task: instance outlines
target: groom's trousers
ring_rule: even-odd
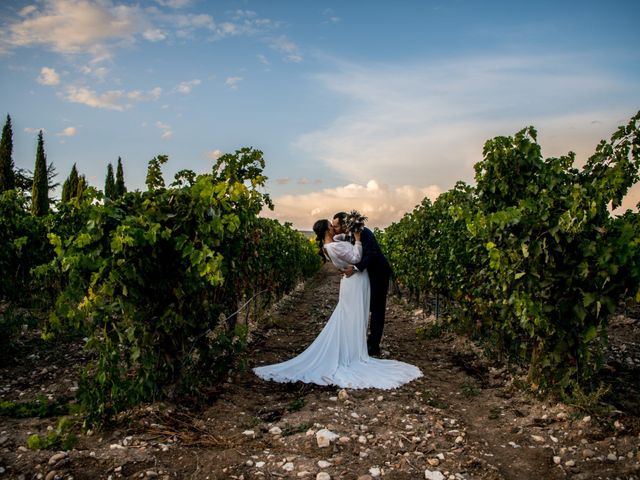
[[[370,330],[367,344],[370,349],[379,350],[380,343],[383,333],[385,317],[387,295],[389,286],[390,275],[385,272],[369,272],[371,292],[370,301],[370,311],[371,315],[370,322]]]

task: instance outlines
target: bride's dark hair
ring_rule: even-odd
[[[315,222],[313,226],[313,230],[316,235],[316,242],[319,246],[319,253],[325,262],[326,261],[326,257],[324,253],[323,247],[324,243],[324,238],[329,228],[329,220],[323,219]]]

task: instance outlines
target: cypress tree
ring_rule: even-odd
[[[72,167],[71,171],[68,177],[65,181],[63,185],[62,196],[61,198],[62,202],[69,202],[73,198],[77,196],[78,185],[79,179],[75,162]]]
[[[107,173],[104,190],[105,197],[112,200],[116,198],[115,182],[114,178],[113,167],[111,163],[109,163],[107,169]]]
[[[37,150],[32,191],[32,200],[31,211],[36,216],[42,216],[47,214],[49,205],[48,192],[48,180],[46,158],[44,149],[43,133],[41,129],[38,136]]]
[[[127,190],[124,181],[123,169],[121,159],[119,156],[117,165],[116,174],[115,191],[117,199],[118,198],[122,197]]]
[[[7,190],[15,189],[16,183],[12,153],[13,148],[11,119],[9,115],[7,115],[7,119],[2,131],[2,136],[0,142],[0,193]]]
[[[88,183],[84,174],[78,177],[77,187],[75,193],[76,198],[81,198],[84,193],[88,187]]]

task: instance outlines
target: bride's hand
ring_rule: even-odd
[[[360,241],[361,239],[361,232],[354,232],[354,237],[356,241]]]

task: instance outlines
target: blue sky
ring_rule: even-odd
[[[545,157],[576,151],[579,164],[591,154],[598,142],[640,109],[639,2],[634,0],[528,2],[457,0],[380,2],[147,0],[138,2],[111,0],[42,0],[0,2],[0,104],[14,124],[14,161],[18,167],[33,169],[37,129],[45,130],[45,149],[63,181],[74,162],[94,186],[103,188],[107,164],[122,156],[128,189],[143,189],[148,160],[163,153],[171,157],[164,170],[168,182],[179,169],[207,172],[216,156],[249,145],[264,151],[269,190],[276,204],[276,211],[269,214],[303,229],[339,210],[358,208],[369,216],[371,225],[385,227],[428,196],[432,199],[461,180],[473,183],[473,164],[482,158],[482,142],[496,135],[511,135],[528,124],[536,126]],[[629,195],[624,206],[633,207],[640,199],[638,186]]]

